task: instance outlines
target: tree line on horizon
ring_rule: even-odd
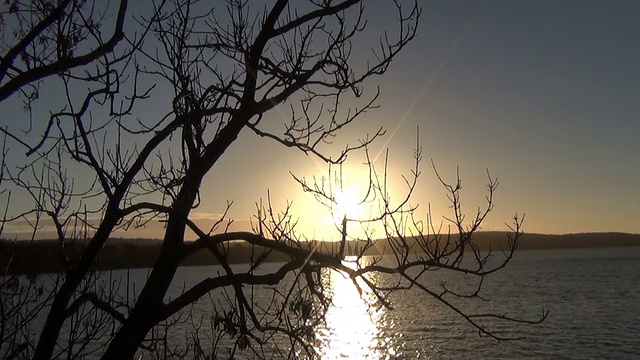
[[[0,267],[5,275],[23,275],[34,276],[40,274],[63,272],[57,242],[53,239],[44,239],[31,241],[0,239]],[[524,233],[519,244],[520,250],[528,250],[640,246],[640,234],[609,232],[597,233],[547,234]],[[106,270],[144,268],[151,268],[160,252],[161,240],[149,238],[115,238],[108,241],[95,264],[94,270]],[[288,258],[277,252],[266,253],[264,249],[255,247],[243,242],[231,242],[219,247],[227,263],[235,264],[250,264],[263,255],[268,262],[284,262]],[[488,231],[486,232],[477,232],[474,237],[480,251],[499,251],[504,244],[505,231]],[[220,265],[220,260],[205,250],[194,253],[180,265],[184,266]],[[374,246],[367,248],[362,255],[371,256],[381,256],[390,245],[387,239],[376,239]],[[334,254],[340,243],[333,241],[319,241],[308,244],[319,252],[326,254]],[[64,252],[69,255],[72,262],[77,261],[86,244],[68,243]],[[360,255],[361,248],[355,240],[348,245],[345,256]],[[424,254],[415,239],[407,241],[415,254]]]

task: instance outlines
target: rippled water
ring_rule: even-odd
[[[498,343],[486,338],[481,338],[466,323],[422,296],[404,297],[406,307],[397,306],[397,311],[388,313],[394,328],[396,351],[410,358],[441,359],[480,358],[484,359],[509,358],[570,359],[631,359],[640,357],[640,248],[559,250],[547,251],[521,251],[510,266],[485,283],[484,293],[493,300],[495,312],[511,314],[538,314],[542,308],[549,311],[549,317],[544,323],[534,326],[528,325],[502,324],[501,333],[511,333],[518,336],[525,336],[524,340],[502,342]]]
[[[478,301],[466,309],[472,312],[493,311],[500,314],[533,318],[541,314],[542,309],[550,311],[548,319],[540,325],[526,325],[510,323],[489,324],[501,335],[524,336],[522,340],[499,342],[486,337],[480,337],[477,330],[451,311],[425,294],[415,291],[399,294],[393,300],[394,310],[368,308],[350,282],[336,273],[331,278],[335,305],[327,315],[327,325],[316,330],[322,344],[318,349],[325,359],[391,358],[396,359],[512,359],[528,358],[551,359],[592,359],[596,358],[631,359],[640,356],[640,248],[610,248],[604,249],[520,251],[507,268],[488,278],[484,285],[482,294],[493,301],[489,302]],[[192,278],[202,274],[203,268],[186,268],[181,270],[179,281],[191,282]],[[449,284],[465,287],[468,279],[436,277],[435,281],[445,280]]]
[[[325,324],[316,329],[316,335],[319,340],[317,351],[325,359],[594,359],[640,359],[640,247],[632,248],[526,251],[519,251],[509,266],[486,279],[481,294],[492,301],[477,301],[467,305],[468,312],[493,312],[506,315],[533,318],[540,316],[542,309],[550,311],[547,320],[539,325],[487,322],[487,326],[504,336],[524,336],[523,340],[500,342],[478,335],[478,331],[452,311],[425,294],[414,290],[397,294],[392,300],[393,310],[366,306],[371,300],[366,293],[361,299],[351,281],[336,273],[330,273],[329,282],[335,305],[328,310]],[[213,266],[181,268],[175,278],[173,292],[178,295],[182,289],[222,269]],[[437,272],[432,275],[435,282],[446,281],[448,286],[462,288],[470,286],[470,278],[446,276]],[[148,270],[130,270],[129,275],[135,287],[140,288]],[[201,301],[194,306],[194,316],[206,316],[211,312],[211,302]],[[124,273],[116,271],[112,276],[116,278]],[[384,283],[384,278],[372,279]]]

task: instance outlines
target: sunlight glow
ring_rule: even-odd
[[[372,294],[366,291],[366,285],[358,282],[363,290],[362,298],[351,279],[343,274],[335,271],[330,271],[327,275],[333,298],[332,306],[328,310],[326,314],[326,324],[316,330],[317,336],[320,341],[318,351],[322,359],[365,359],[370,358],[375,359],[382,358],[388,354],[393,354],[393,348],[390,343],[391,339],[385,336],[382,330],[384,309],[371,305],[374,299]],[[347,266],[354,265],[353,263],[345,262]]]
[[[332,210],[333,219],[337,224],[341,223],[345,216],[351,220],[359,220],[363,215],[363,210],[362,197],[356,188],[345,188],[335,194],[335,206]]]

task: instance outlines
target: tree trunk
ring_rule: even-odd
[[[51,358],[57,342],[59,338],[60,330],[65,320],[66,309],[73,290],[69,284],[65,282],[55,297],[48,314],[34,353],[33,360],[47,360]]]
[[[162,320],[160,315],[163,305],[164,297],[172,281],[180,262],[181,246],[183,241],[185,221],[170,218],[167,224],[162,249],[154,267],[135,305],[126,321],[118,331],[103,355],[101,360],[109,360],[132,359],[150,330]]]
[[[108,211],[111,216],[106,216],[100,228],[96,233],[90,243],[77,266],[67,277],[58,291],[50,308],[33,356],[32,360],[46,360],[51,359],[57,343],[59,339],[61,329],[67,317],[67,307],[76,289],[85,277],[91,266],[94,262],[100,249],[102,248],[118,219],[114,211]]]
[[[153,320],[153,315],[151,310],[143,310],[141,311],[134,311],[112,340],[102,358],[102,360],[126,360],[133,359],[136,352],[145,338],[148,332],[152,329],[155,324]]]

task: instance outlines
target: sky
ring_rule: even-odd
[[[422,175],[412,200],[424,214],[430,203],[434,221],[451,214],[445,194],[431,168],[431,159],[445,180],[454,181],[457,168],[461,173],[463,204],[470,217],[484,202],[487,169],[500,183],[495,195],[495,208],[483,225],[483,230],[504,230],[515,214],[525,215],[524,231],[542,233],[608,232],[613,231],[640,233],[640,147],[640,83],[640,3],[632,1],[421,1],[422,16],[416,38],[393,63],[388,73],[378,80],[382,92],[379,109],[369,112],[358,132],[372,132],[380,123],[389,130],[374,152],[389,148],[394,175],[409,174],[417,127],[423,152]],[[291,162],[275,166],[271,160],[249,159],[243,172],[251,180],[250,169],[257,169],[295,187],[291,180],[274,175],[289,170],[302,175],[313,173],[315,165],[311,159],[293,156]],[[304,203],[308,197],[291,195],[275,184],[270,187],[275,193]],[[270,145],[257,141],[252,148],[260,154],[262,146],[272,152]],[[383,14],[373,13],[372,26],[385,19]],[[239,180],[241,189],[251,188],[254,181]]]
[[[402,175],[410,175],[417,133],[422,150],[421,176],[410,203],[418,205],[417,216],[424,219],[430,205],[433,222],[446,222],[442,217],[450,215],[445,191],[439,184],[431,166],[431,160],[445,180],[454,182],[457,168],[462,180],[464,209],[472,216],[484,203],[488,170],[500,183],[495,195],[495,208],[483,224],[482,230],[505,230],[514,214],[525,215],[524,231],[539,233],[605,232],[610,231],[640,233],[640,150],[637,144],[640,133],[640,42],[640,3],[635,1],[421,1],[422,14],[416,38],[393,62],[388,72],[369,84],[380,86],[379,108],[366,113],[356,125],[345,131],[345,139],[353,142],[383,125],[389,131],[371,149],[378,167],[382,168],[385,151],[389,148],[389,173],[398,194],[402,192]],[[275,207],[282,209],[291,201],[294,214],[323,226],[326,216],[313,202],[313,197],[303,193],[289,173],[308,178],[327,174],[327,168],[317,160],[244,132],[206,180],[202,188],[202,204],[194,216],[210,220],[223,211],[227,201],[235,202],[230,213],[239,228],[248,226],[257,202],[269,195]],[[356,155],[345,164],[349,185],[361,189],[365,169]],[[369,26],[388,25],[388,14],[376,7],[367,8]],[[135,233],[141,236],[159,236],[159,226],[150,226]],[[287,119],[288,114],[276,109],[271,120]],[[318,230],[309,228],[311,238]]]
[[[640,59],[640,3],[619,1],[489,1],[485,2],[426,2],[419,37],[397,66],[396,84],[401,84],[387,101],[402,110],[413,94],[420,94],[415,106],[408,113],[403,128],[408,130],[419,124],[427,156],[431,158],[446,172],[458,164],[465,184],[473,188],[480,182],[484,167],[500,179],[495,213],[487,225],[494,228],[511,212],[526,213],[525,231],[555,233],[591,231],[615,231],[640,232],[640,151],[637,140],[640,136],[640,71],[637,65]],[[422,69],[418,74],[400,69]]]

